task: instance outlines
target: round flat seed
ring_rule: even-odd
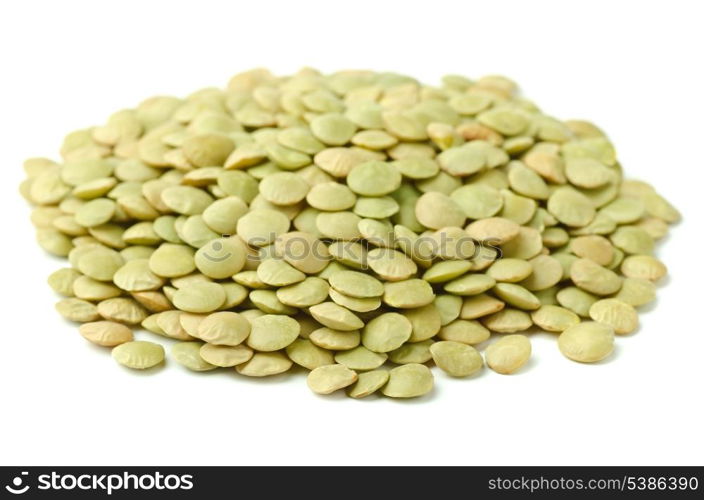
[[[279,259],[267,259],[258,266],[257,270],[257,274],[260,280],[265,284],[277,287],[282,287],[303,281],[307,276],[284,261]]]
[[[518,195],[507,189],[502,189],[501,193],[503,200],[503,207],[499,215],[503,218],[511,220],[519,224],[526,224],[533,218],[537,210],[537,202],[531,198]]]
[[[174,344],[171,349],[171,354],[178,363],[193,371],[208,371],[216,369],[217,366],[210,364],[201,357],[200,353],[203,343],[195,341],[189,341],[187,342],[179,342]]]
[[[236,225],[239,218],[246,214],[248,210],[246,203],[238,197],[234,196],[228,196],[228,197],[217,200],[212,203],[203,211],[203,220],[210,229],[221,234],[234,234],[236,230]]]
[[[594,218],[596,214],[594,203],[588,198],[574,189],[567,187],[557,187],[549,197],[547,205],[548,211],[553,215],[561,222],[569,226],[578,227],[582,227],[588,225]]]
[[[77,186],[96,179],[108,177],[112,175],[114,168],[112,163],[105,159],[87,158],[74,161],[69,161],[64,164],[60,170],[62,180],[66,183],[75,186]],[[55,173],[52,169],[46,173]]]
[[[49,277],[47,281],[53,291],[61,295],[69,297],[73,296],[73,284],[78,277],[82,276],[80,272],[71,268],[62,268],[52,273]]]
[[[462,303],[460,314],[460,319],[474,319],[489,315],[500,311],[505,307],[505,303],[497,299],[486,294],[480,294],[475,296],[466,298]]]
[[[356,130],[356,125],[343,115],[336,113],[328,113],[314,118],[310,123],[310,129],[313,135],[319,140],[325,144],[333,146],[341,146],[349,142]]]
[[[337,353],[334,356],[335,362],[345,366],[351,370],[362,371],[372,370],[377,368],[384,364],[388,357],[386,353],[379,353],[373,352],[363,346],[359,346],[350,350]]]
[[[566,287],[557,292],[556,299],[559,304],[582,317],[587,317],[589,316],[588,312],[592,304],[598,300],[598,297],[579,288],[575,287]]]
[[[438,174],[439,170],[439,166],[435,159],[415,156],[396,160],[392,163],[404,177],[411,179],[428,179]]]
[[[252,246],[259,247],[267,245],[275,241],[277,237],[287,232],[290,226],[290,221],[284,214],[278,211],[267,209],[257,209],[251,211],[239,219],[237,223],[237,234],[248,244]]]
[[[576,186],[584,188],[595,188],[603,186],[614,179],[615,173],[614,171],[596,159],[590,158],[577,158],[568,158],[565,164],[565,173],[569,182]]]
[[[376,219],[382,219],[390,217],[398,212],[400,208],[397,202],[392,197],[361,197],[357,199],[354,208],[354,212],[361,217],[366,217]]]
[[[100,198],[90,201],[81,206],[74,215],[75,221],[78,225],[85,227],[94,227],[99,226],[108,222],[112,219],[116,212],[116,205],[114,201],[106,198]]]
[[[428,246],[432,255],[444,259],[452,259],[467,260],[475,258],[479,252],[473,239],[469,237],[465,231],[458,227],[447,227],[430,234],[423,238],[423,243]]]
[[[503,135],[517,135],[524,131],[529,126],[529,121],[527,117],[517,109],[503,108],[494,108],[494,109],[482,112],[477,116],[477,120],[481,123],[495,130]]]
[[[119,345],[133,340],[133,335],[131,330],[125,325],[111,321],[96,321],[82,324],[79,328],[79,332],[84,338],[98,345],[111,347]]]
[[[217,134],[203,134],[187,138],[183,143],[181,147],[184,155],[190,163],[198,167],[217,166],[223,165],[230,154],[234,150],[235,146],[234,142],[229,138],[223,135]]]
[[[106,282],[97,281],[87,276],[81,276],[75,280],[73,288],[74,294],[79,299],[98,301],[116,297],[122,294],[121,290],[115,286]]]
[[[429,347],[433,360],[438,367],[445,372],[454,377],[467,377],[477,372],[482,368],[484,363],[482,357],[476,349],[464,343],[449,341],[439,341]]]
[[[437,230],[446,227],[460,227],[464,225],[466,217],[460,206],[452,199],[448,196],[437,192],[426,192],[417,201],[415,209],[415,214],[419,222],[428,228]]]
[[[78,270],[88,277],[101,281],[111,281],[116,273],[124,264],[124,260],[120,254],[114,250],[101,247],[95,247],[88,250],[82,254],[78,261]]]
[[[588,259],[578,259],[571,265],[570,272],[570,278],[579,288],[597,295],[607,295],[615,293],[620,289],[622,282],[622,278],[612,271],[603,267]]]
[[[658,240],[662,238],[668,234],[669,228],[666,222],[661,219],[654,217],[645,217],[637,222],[636,226],[640,227],[646,231],[654,240]]]
[[[422,364],[431,360],[432,356],[429,348],[434,344],[433,340],[428,339],[423,341],[403,344],[405,345],[388,353],[389,359],[392,362],[398,364],[404,364],[417,363]]]
[[[156,276],[172,278],[187,275],[196,269],[194,257],[194,251],[189,246],[168,243],[164,243],[152,253],[149,259],[149,268]]]
[[[471,345],[476,345],[488,339],[491,332],[477,321],[471,320],[456,319],[441,328],[438,334],[438,338],[445,341],[449,341],[458,342]]]
[[[168,208],[179,214],[188,215],[197,215],[203,213],[208,206],[213,202],[213,198],[206,192],[195,187],[189,186],[173,186],[165,188],[161,193],[161,199]]]
[[[611,241],[613,245],[628,254],[639,254],[646,255],[652,253],[654,246],[654,239],[642,228],[634,226],[620,226],[610,237]]]
[[[549,248],[561,247],[565,245],[569,242],[569,233],[562,228],[556,227],[551,227],[545,229],[542,234],[543,245]]]
[[[173,302],[176,307],[186,312],[201,313],[212,312],[219,308],[226,300],[226,294],[224,289],[220,284],[208,282],[201,282],[199,283],[194,283],[179,289],[174,293]]]
[[[533,170],[524,165],[522,162],[514,161],[509,164],[508,177],[510,187],[516,193],[529,198],[541,200],[548,199],[550,192],[548,186],[542,178]]]
[[[376,310],[381,306],[381,299],[377,297],[371,298],[360,298],[350,297],[340,293],[333,289],[329,289],[329,295],[333,302],[354,312],[368,312]]]
[[[487,148],[488,144],[481,141],[473,141],[460,146],[451,148],[444,151],[438,156],[437,160],[442,170],[453,176],[467,176],[478,172],[487,165]]]
[[[351,212],[344,212],[323,212],[317,215],[316,220],[316,226],[322,235],[331,239],[344,240],[354,240],[360,238],[361,234],[357,226],[361,220],[359,216]]]
[[[600,214],[608,216],[618,224],[627,224],[636,222],[645,215],[645,206],[642,200],[630,198],[618,198],[600,209]]]
[[[357,165],[352,169],[347,177],[347,184],[354,193],[364,196],[382,196],[390,193],[398,189],[401,184],[402,175],[392,164],[380,161],[370,161]]]
[[[359,374],[357,382],[350,386],[347,392],[348,396],[356,399],[363,398],[372,394],[384,386],[388,382],[389,376],[389,372],[385,370],[375,370]]]
[[[499,283],[494,286],[492,290],[498,297],[508,304],[520,309],[529,310],[534,310],[540,308],[540,302],[537,297],[525,288],[519,285],[511,283]]]
[[[384,294],[384,285],[378,280],[370,275],[354,271],[343,271],[333,274],[329,279],[330,286],[339,292],[351,297],[365,298],[378,297]]]
[[[384,395],[394,398],[405,398],[418,397],[428,393],[432,390],[434,383],[434,378],[429,368],[425,365],[412,363],[393,368],[389,373],[389,381],[383,386],[381,390]]]
[[[100,316],[96,306],[88,301],[77,298],[66,298],[56,303],[55,307],[61,316],[71,321],[84,323],[99,320]]]
[[[510,308],[505,308],[498,312],[481,318],[482,323],[490,330],[500,333],[512,333],[526,330],[532,326],[532,321],[530,315],[524,311]]]
[[[328,247],[314,235],[306,232],[295,231],[284,234],[278,237],[275,242],[275,249],[277,254],[282,256],[285,261],[292,266],[302,272],[309,274],[317,273],[323,270],[327,266],[331,259],[330,253]]]
[[[487,365],[493,370],[502,374],[511,374],[517,371],[528,362],[531,354],[531,345],[529,339],[523,335],[507,335],[488,346],[485,353]]]
[[[268,144],[265,148],[268,156],[273,162],[277,169],[298,169],[310,164],[311,160],[310,156],[302,153],[282,146],[278,144]],[[250,170],[251,174],[256,167]]]
[[[431,178],[421,180],[417,180],[414,184],[418,191],[425,193],[431,193],[436,192],[448,196],[462,185],[462,181],[457,177],[455,177],[441,170],[437,175]]]
[[[71,190],[71,186],[64,182],[61,178],[61,172],[50,170],[39,175],[32,180],[29,190],[29,197],[32,202],[41,205],[49,205],[59,203]]]
[[[526,260],[531,259],[540,253],[542,249],[542,238],[540,232],[533,228],[523,226],[519,228],[518,235],[506,243],[502,245],[503,255],[508,258],[514,258]]]
[[[659,280],[667,274],[667,269],[665,265],[657,259],[648,255],[636,255],[626,257],[621,264],[621,272],[628,278],[644,279],[654,282]]]
[[[422,307],[433,302],[435,295],[429,283],[420,279],[410,279],[401,281],[384,283],[384,287],[383,302],[392,307],[407,309]]]
[[[119,297],[103,300],[98,305],[98,311],[101,316],[107,320],[132,325],[141,323],[148,314],[146,310],[141,305],[131,298]]]
[[[334,147],[323,150],[316,154],[314,158],[315,164],[328,173],[335,177],[342,178],[346,177],[353,168],[361,163],[374,159],[373,153],[363,150],[354,148]]]
[[[268,201],[277,205],[293,205],[305,199],[309,191],[310,187],[302,177],[296,174],[287,172],[280,172],[265,177],[259,184],[259,189],[262,196]]]
[[[417,266],[415,262],[400,252],[386,248],[375,248],[368,252],[367,259],[369,266],[373,271],[384,279],[390,281],[398,281],[410,278],[417,272]]]
[[[563,268],[560,261],[548,255],[538,255],[529,261],[533,271],[531,275],[519,283],[529,291],[537,291],[549,288],[560,282],[563,277]]]
[[[444,285],[444,290],[453,294],[463,296],[477,295],[492,288],[496,283],[494,279],[487,275],[483,274],[469,274],[451,281]]]
[[[136,369],[147,369],[155,366],[163,362],[165,357],[164,348],[160,345],[155,343],[144,341],[131,341],[119,345],[113,348],[112,353],[112,357],[120,364],[129,368]]]
[[[255,353],[249,361],[238,365],[235,368],[239,374],[252,377],[263,377],[276,375],[288,371],[291,367],[293,363],[283,354],[279,352],[266,352],[262,353]]]
[[[481,184],[467,184],[455,190],[451,193],[450,197],[461,209],[468,218],[473,219],[481,219],[494,216],[500,211],[503,206],[503,199],[499,190],[487,185]]]
[[[251,359],[254,353],[252,349],[244,345],[230,346],[206,344],[201,346],[199,354],[204,361],[212,365],[220,367],[233,367],[246,362]]]
[[[360,344],[360,333],[358,330],[348,331],[340,331],[324,327],[311,332],[309,336],[309,340],[319,347],[335,351],[339,351],[352,349],[356,347]]]
[[[491,217],[473,222],[466,227],[467,234],[476,241],[500,245],[504,244],[514,239],[519,235],[521,228],[518,224],[510,220],[498,217]]]
[[[423,123],[406,113],[390,111],[382,113],[382,118],[385,129],[390,133],[402,140],[407,141],[419,141],[427,139],[427,135]]]
[[[182,326],[187,323],[183,321],[188,314],[173,310],[168,310],[150,316],[144,319],[142,326],[146,329],[154,333],[178,340],[194,340],[194,337],[197,337],[197,331],[192,335]]]
[[[597,362],[607,357],[612,353],[614,346],[614,332],[612,327],[596,322],[584,322],[573,326],[561,333],[558,339],[558,346],[563,355],[572,360],[585,363]]]
[[[632,306],[637,307],[644,305],[655,300],[656,287],[652,282],[645,279],[633,278],[625,278],[623,282],[622,286],[618,293],[613,297]]]
[[[349,268],[360,269],[367,269],[367,251],[364,245],[357,242],[343,241],[336,241],[331,243],[328,248],[331,255],[335,260],[328,265],[318,276],[328,279],[336,273],[342,270],[348,270]]]
[[[216,279],[230,278],[240,271],[244,267],[246,258],[246,252],[243,242],[237,237],[215,239],[197,250],[194,257],[194,261],[196,266],[200,272],[209,277]]]
[[[598,235],[588,235],[576,237],[570,241],[570,250],[579,257],[589,259],[602,266],[606,266],[612,261],[614,254],[614,249],[609,240],[602,236]]]
[[[424,280],[430,283],[441,283],[450,281],[464,274],[471,269],[473,266],[472,262],[465,260],[448,260],[446,261],[442,261],[432,265],[423,275]]]
[[[364,328],[362,334],[362,344],[369,350],[379,353],[383,353],[391,351],[398,348],[410,338],[412,330],[412,324],[407,318],[398,313],[384,313],[368,322]]]
[[[217,184],[220,189],[227,195],[232,196],[237,196],[246,203],[250,203],[258,193],[258,185],[257,180],[247,173],[239,171],[224,171],[219,174]]]
[[[459,113],[463,115],[472,116],[482,111],[490,106],[492,102],[492,98],[488,95],[474,94],[462,94],[453,97],[448,101],[449,105]]]
[[[645,203],[646,212],[651,216],[660,218],[669,223],[673,223],[677,222],[681,219],[681,215],[677,209],[660,195],[654,192],[646,194],[643,198],[643,202]]]
[[[318,367],[312,370],[308,376],[307,381],[309,387],[313,392],[324,395],[329,394],[335,391],[349,386],[356,382],[358,378],[356,373],[345,366],[340,364],[335,364]]]
[[[437,334],[441,327],[442,323],[442,317],[439,308],[434,304],[430,304],[413,309],[407,309],[401,313],[410,321],[412,329],[411,334],[409,338],[409,342],[420,342],[431,338]],[[457,313],[459,313],[459,306],[457,306]]]
[[[352,144],[374,150],[381,150],[389,148],[397,144],[398,140],[393,136],[382,130],[365,130],[356,133],[351,140]]]
[[[601,299],[593,304],[589,310],[589,315],[594,321],[611,326],[616,334],[627,334],[632,332],[638,327],[638,316],[633,306],[615,298]]]
[[[363,327],[364,323],[354,314],[347,309],[332,302],[325,302],[311,307],[309,310],[314,319],[323,325],[335,330],[344,331],[350,331],[357,330]]]
[[[353,191],[345,185],[335,182],[326,182],[312,186],[305,199],[309,205],[320,210],[334,212],[348,210],[354,206],[357,198]]]
[[[301,127],[292,127],[280,131],[277,136],[277,139],[280,144],[291,149],[312,155],[318,153],[326,147],[315,138],[307,128]]]
[[[300,332],[300,326],[296,320],[290,317],[281,315],[266,315],[253,319],[251,326],[251,331],[247,340],[247,344],[250,348],[260,351],[268,352],[280,350],[291,344],[298,336]]]
[[[577,325],[580,321],[579,316],[574,312],[566,308],[555,305],[541,305],[541,307],[531,313],[531,318],[534,324],[546,331],[551,332],[561,332],[572,326]]]
[[[327,282],[321,278],[313,277],[309,277],[299,283],[279,288],[276,292],[277,298],[284,304],[289,306],[301,308],[313,306],[324,302],[328,296],[329,287]]]
[[[497,261],[489,267],[486,274],[498,282],[515,283],[523,280],[529,277],[533,271],[532,265],[526,260],[510,258],[506,258]]]
[[[361,236],[371,244],[377,246],[391,248],[395,246],[394,235],[394,229],[391,222],[367,218],[359,221],[358,228]]]
[[[211,344],[215,345],[236,346],[240,344],[248,337],[251,327],[249,321],[239,314],[231,311],[224,311],[214,313],[209,315],[199,322],[197,329],[197,337]]]
[[[334,364],[335,360],[331,352],[316,345],[309,340],[299,338],[286,347],[286,354],[293,362],[309,370],[313,370],[321,366],[330,365]]]
[[[277,297],[276,292],[272,290],[254,290],[250,292],[249,297],[250,301],[260,310],[268,314],[294,314],[298,311],[294,308],[281,303]]]

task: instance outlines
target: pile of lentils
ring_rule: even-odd
[[[542,113],[533,103],[519,96],[514,82],[499,75],[472,80],[455,74],[444,77],[440,86],[427,86],[406,75],[346,70],[326,76],[308,67],[291,76],[279,77],[262,68],[235,75],[225,89],[205,88],[184,98],[157,96],[112,114],[105,124],[71,132],[61,145],[61,163],[45,158],[27,159],[21,193],[34,206],[31,217],[41,248],[70,262],[49,277],[49,285],[63,297],[55,307],[90,342],[110,348],[117,363],[141,371],[164,363],[165,349],[153,340],[134,340],[133,328],[171,339],[171,358],[194,372],[227,368],[249,377],[274,376],[298,365],[309,371],[307,384],[315,393],[328,394],[341,389],[355,399],[377,392],[392,398],[412,398],[433,390],[432,365],[454,377],[471,377],[487,366],[501,375],[519,371],[531,357],[531,332],[554,332],[561,354],[580,363],[598,362],[612,354],[615,338],[638,328],[637,308],[655,299],[655,283],[666,274],[666,266],[653,256],[654,245],[681,215],[646,182],[625,180],[613,146],[599,127],[582,120],[562,121]]]

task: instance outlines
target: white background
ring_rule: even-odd
[[[205,464],[703,464],[702,362],[704,355],[702,245],[704,98],[700,2],[573,2],[361,1],[338,2],[206,1],[22,1],[0,4],[0,141],[2,225],[0,367],[0,464],[132,464],[136,465]],[[655,184],[686,216],[657,251],[671,270],[653,307],[648,307],[637,334],[617,339],[616,355],[598,366],[576,364],[561,357],[550,334],[535,335],[533,361],[519,374],[503,377],[487,370],[472,380],[451,380],[436,371],[435,394],[413,402],[316,397],[309,391],[301,374],[251,381],[228,373],[193,374],[172,363],[156,374],[136,374],[116,365],[106,350],[90,345],[53,310],[54,297],[44,280],[63,263],[44,254],[35,243],[27,206],[17,193],[23,158],[39,155],[56,157],[65,132],[101,122],[112,112],[158,93],[184,95],[203,86],[224,85],[231,73],[264,65],[282,74],[306,65],[326,70],[365,68],[405,72],[432,84],[449,71],[474,77],[499,72],[518,80],[525,94],[556,117],[592,119],[611,135],[627,173]]]

